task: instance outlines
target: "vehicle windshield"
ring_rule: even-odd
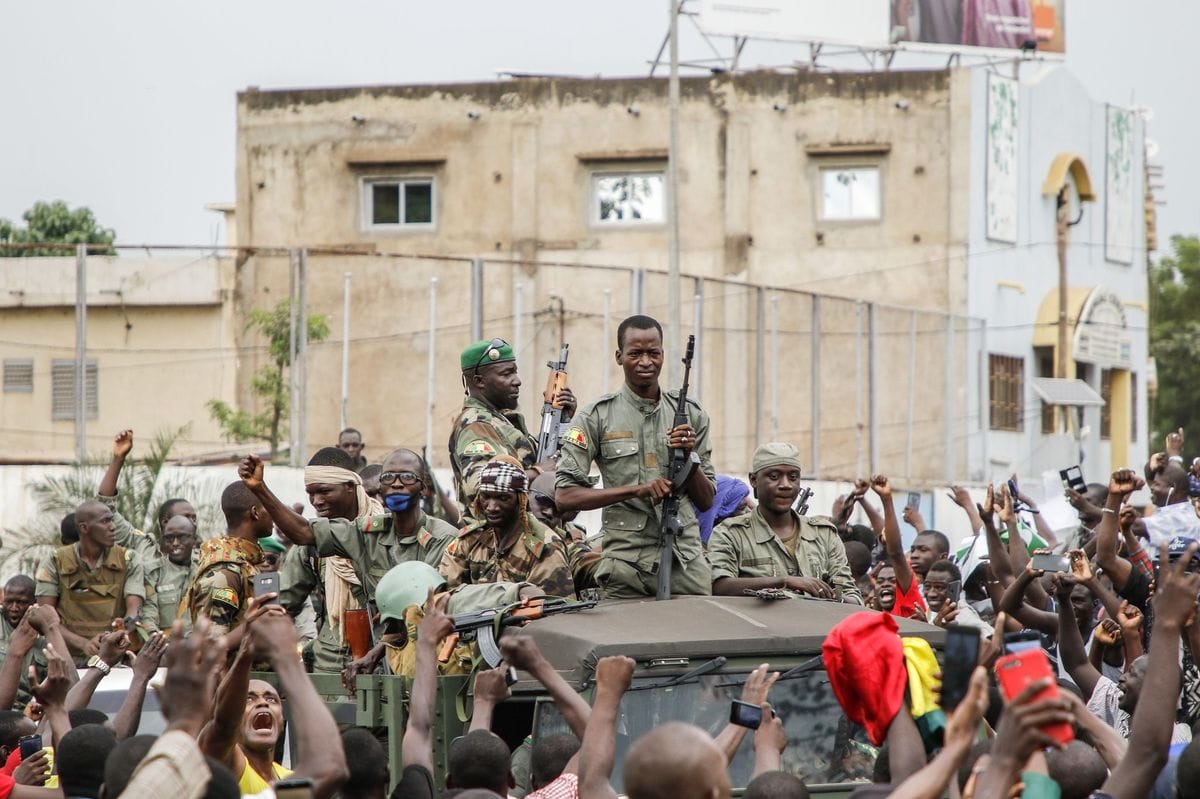
[[[801,778],[808,785],[870,782],[877,752],[861,727],[846,720],[824,671],[815,671],[775,683],[769,698],[776,713],[783,719],[789,742],[783,756],[783,769]],[[637,690],[638,686],[662,681],[657,679],[635,681],[633,689],[624,696],[617,724],[616,760],[611,784],[620,792],[623,788],[622,764],[631,743],[654,727],[673,720],[694,724],[716,736],[729,721],[731,700],[741,698],[741,674],[736,685],[731,683],[736,675],[725,674],[702,677],[696,682],[672,687]],[[734,788],[743,788],[750,779],[754,765],[752,734],[746,736],[728,772]],[[535,737],[570,731],[552,701],[539,701],[534,722]]]

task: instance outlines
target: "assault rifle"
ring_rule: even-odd
[[[505,627],[522,626],[530,621],[561,613],[574,612],[594,607],[597,603],[596,599],[574,602],[554,597],[539,597],[522,600],[509,605],[456,614],[451,617],[455,631],[443,641],[439,651],[439,662],[448,663],[460,640],[477,643],[481,655],[491,669],[502,663],[503,658],[498,646],[498,638]]]
[[[656,600],[671,599],[671,579],[675,539],[683,532],[679,512],[679,494],[698,462],[694,452],[689,453],[681,449],[671,449],[667,477],[673,485],[672,493],[663,500],[662,535],[659,564]],[[674,428],[690,422],[687,410],[687,398],[695,344],[695,336],[689,334],[685,355],[682,361],[684,368],[683,384],[679,392],[678,402],[672,426]]]
[[[563,343],[559,360],[548,362],[547,366],[551,370],[547,380],[546,388],[543,394],[544,401],[541,416],[541,427],[538,439],[538,449],[537,460],[543,461],[555,458],[561,445],[561,439],[564,432],[564,409],[554,401],[555,394],[567,386],[567,375],[566,371],[569,344]]]

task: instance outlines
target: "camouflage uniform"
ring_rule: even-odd
[[[574,584],[577,593],[582,590],[597,587],[595,580],[595,571],[602,554],[593,550],[587,539],[586,529],[576,523],[568,522],[552,530],[558,537],[571,571]]]
[[[556,474],[556,488],[593,486],[594,480],[589,475],[592,462],[596,462],[605,486],[630,486],[666,476],[670,453],[666,434],[673,427],[679,392],[661,391],[659,402],[639,397],[626,385],[620,391],[606,395],[580,410],[563,439]],[[595,570],[595,579],[607,598],[631,598],[654,595],[656,588],[663,506],[648,499],[631,499],[602,508],[603,546],[601,559]],[[711,574],[703,556],[696,511],[686,492],[679,492],[679,516],[684,531],[675,540],[675,564],[672,570],[671,590],[674,595],[707,595],[711,593]],[[697,436],[694,451],[700,459],[699,467],[710,481],[715,481],[709,436],[709,416],[693,401],[689,400],[688,419]]]
[[[476,522],[463,529],[446,550],[439,569],[451,588],[464,584],[493,583],[497,582],[532,583],[550,596],[571,597],[575,592],[571,571],[557,535],[527,512],[524,516],[527,532],[522,531],[507,550],[501,550],[496,531],[484,522]]]
[[[58,547],[42,562],[36,573],[35,597],[56,597],[58,612],[64,627],[81,637],[89,639],[109,631],[112,620],[125,617],[125,596],[145,596],[145,581],[143,564],[134,552],[116,544],[105,551],[96,569],[90,567],[80,553],[79,543]],[[77,664],[86,659],[81,652],[75,652]]]
[[[249,601],[253,594],[253,576],[258,573],[264,555],[258,542],[229,536],[204,541],[200,547],[200,564],[195,578],[181,603],[180,612],[186,607],[193,626],[202,615],[212,622],[211,635],[222,635],[237,627],[244,619]]]
[[[477,492],[478,472],[491,460],[500,455],[509,455],[517,459],[527,470],[537,463],[537,439],[528,432],[523,416],[515,411],[498,411],[479,398],[468,396],[464,401],[462,411],[454,423],[449,441],[449,455],[455,478],[455,488],[458,501],[469,510]]]
[[[793,576],[820,579],[829,583],[844,601],[862,605],[862,596],[852,575],[836,526],[829,519],[802,517],[793,510],[791,514],[794,523],[796,549],[794,555],[775,533],[759,510],[755,509],[752,513],[729,518],[715,528],[708,542],[708,556],[714,581],[728,577],[778,577]]]
[[[146,566],[145,573],[147,596],[143,606],[142,617],[144,622],[160,629],[170,629],[176,619],[181,599],[195,578],[197,571],[197,561],[191,558],[185,566],[176,565],[166,555],[161,555]],[[190,628],[190,617],[184,615],[185,632]]]
[[[25,656],[20,672],[20,678],[12,710],[23,710],[33,697],[28,680],[28,668],[32,663],[36,668],[39,680],[45,678],[47,671],[47,664],[44,652],[47,643],[45,638],[39,634],[32,648]],[[0,614],[0,663],[8,656],[15,628],[4,616]]]

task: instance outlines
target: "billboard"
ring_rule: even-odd
[[[988,239],[1016,244],[1018,232],[1017,220],[1018,200],[1019,131],[1018,126],[1019,100],[1019,85],[1017,81],[991,72],[987,77],[987,150],[986,173],[986,234]]]
[[[1109,105],[1107,109],[1106,158],[1106,182],[1105,255],[1107,260],[1125,264],[1133,263],[1134,247],[1134,216],[1137,197],[1134,182],[1134,171],[1136,167],[1134,155],[1134,116],[1132,112]]]
[[[984,48],[996,50],[1013,50],[1030,49],[1035,45],[1039,53],[1065,54],[1064,15],[1065,0],[891,0],[891,22],[892,40],[896,42],[933,45],[951,49]]]
[[[883,47],[889,43],[888,5],[891,0],[699,0],[695,18],[701,30],[707,34],[778,40],[839,43],[867,47]]]

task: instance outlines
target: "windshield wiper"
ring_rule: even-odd
[[[814,671],[823,666],[823,655],[817,655],[780,674],[776,681],[781,681],[801,676],[811,671]],[[734,678],[726,682],[721,683],[716,687],[731,687],[743,685],[748,680],[749,674],[745,674]]]
[[[700,677],[720,669],[726,664],[727,658],[723,656],[718,656],[680,675],[657,682],[631,686],[630,691],[654,689],[677,686],[696,680]]]

